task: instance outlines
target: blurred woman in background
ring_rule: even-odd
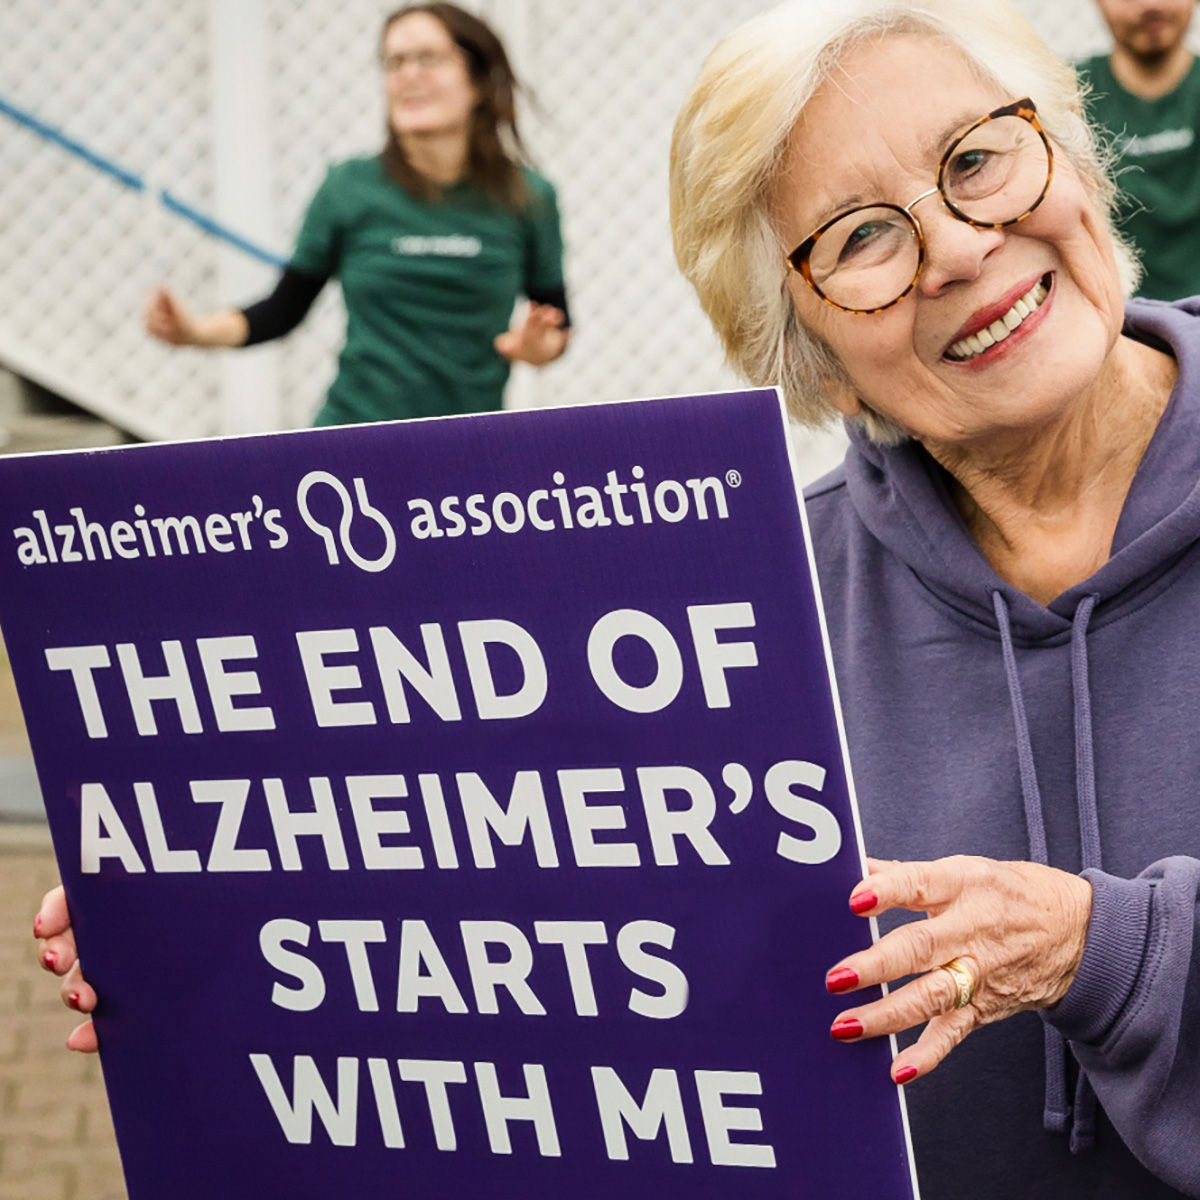
[[[245,308],[194,315],[166,288],[152,295],[144,319],[151,335],[173,345],[235,348],[258,344],[287,334],[299,324],[330,277],[340,280],[347,316],[346,340],[335,379],[315,422],[321,425],[499,410],[512,361],[544,365],[561,355],[569,338],[559,218],[553,185],[529,166],[517,127],[514,74],[500,39],[483,21],[451,3],[408,4],[385,19],[381,42],[388,129],[383,153],[333,165],[309,207],[292,258],[271,295]],[[530,301],[524,316],[509,329],[515,303],[522,294]]]

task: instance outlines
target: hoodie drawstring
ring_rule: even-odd
[[[991,594],[1001,638],[1002,651],[1015,728],[1019,769],[1030,853],[1032,861],[1047,865],[1048,857],[1043,813],[1026,713],[1016,665],[1007,604],[997,589]],[[1061,1033],[1044,1023],[1045,1090],[1043,1124],[1048,1131],[1065,1133],[1071,1114],[1066,1095],[1065,1046]]]
[[[1089,620],[1098,598],[1097,594],[1090,594],[1081,601],[1076,610],[1072,625],[1071,668],[1074,706],[1076,757],[1076,787],[1081,846],[1082,867],[1098,869],[1103,865],[1097,804],[1086,634]],[[1075,1154],[1091,1147],[1094,1142],[1097,1100],[1095,1093],[1085,1073],[1081,1068],[1077,1082],[1070,1147]]]
[[[1084,868],[1101,866],[1101,854],[1095,780],[1093,734],[1088,676],[1087,627],[1099,595],[1089,594],[1079,604],[1072,623],[1071,666],[1076,752],[1076,797]],[[1014,651],[1008,607],[1000,590],[993,590],[992,598],[1001,640],[1003,658],[1014,723],[1023,803],[1031,860],[1049,865],[1044,816],[1026,711]],[[1052,1132],[1066,1132],[1071,1121],[1071,1151],[1076,1154],[1090,1147],[1094,1140],[1096,1097],[1084,1072],[1080,1071],[1072,1110],[1066,1095],[1066,1045],[1059,1031],[1044,1023],[1045,1075],[1044,1128]]]

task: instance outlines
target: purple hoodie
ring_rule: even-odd
[[[1066,997],[1051,1011],[1021,1014],[976,1031],[930,1076],[906,1089],[923,1200],[1152,1199],[1200,1194],[1200,659],[1200,300],[1178,303],[1134,302],[1127,309],[1125,333],[1174,354],[1179,380],[1128,494],[1107,564],[1044,607],[998,577],[976,545],[951,502],[943,473],[916,443],[882,448],[855,434],[843,466],[808,490],[807,502],[868,853],[885,858],[928,859],[958,853],[1040,861],[1088,876],[1095,903],[1082,965]]]

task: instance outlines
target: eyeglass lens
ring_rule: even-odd
[[[981,225],[1004,225],[1020,219],[1036,206],[1046,186],[1049,173],[1049,154],[1040,133],[1025,119],[1016,115],[994,118],[970,130],[946,155],[940,185],[948,208],[961,219]],[[916,222],[905,212],[889,205],[855,209],[832,224],[817,237],[808,257],[811,280],[826,298],[845,309],[869,310],[885,307],[901,297],[913,282],[920,263],[920,242]]]
[[[382,62],[386,71],[398,73],[410,64],[423,71],[436,70],[449,64],[457,56],[454,49],[422,49],[406,53],[399,53],[385,56]]]

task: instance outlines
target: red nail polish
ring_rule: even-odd
[[[56,965],[57,957],[53,951],[47,950],[42,953],[42,962],[46,969],[53,971]]]
[[[35,937],[40,938],[41,934],[42,919],[40,913],[35,918],[33,925],[33,933]]]
[[[878,897],[871,889],[852,895],[849,902],[849,906],[854,913],[860,915],[869,911],[878,904]]]
[[[856,972],[851,968],[841,967],[830,971],[826,977],[826,986],[828,991],[832,993],[841,993],[852,989],[858,986],[859,978]]]
[[[862,1036],[865,1029],[859,1020],[852,1018],[846,1018],[835,1021],[832,1025],[830,1032],[832,1037],[841,1041],[853,1040]]]
[[[75,992],[70,992],[67,998],[68,1005],[73,1009],[79,1010],[79,993]]]
[[[899,1085],[906,1084],[917,1076],[918,1072],[916,1068],[911,1066],[905,1066],[896,1072],[894,1079],[895,1083]]]

